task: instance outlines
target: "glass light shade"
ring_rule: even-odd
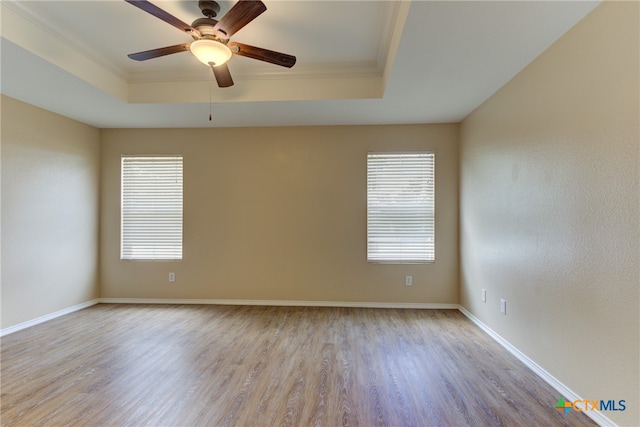
[[[190,49],[196,58],[206,65],[218,66],[224,64],[231,58],[232,54],[231,50],[224,44],[214,40],[204,39],[191,42]]]

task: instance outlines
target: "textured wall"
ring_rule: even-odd
[[[101,296],[117,298],[176,298],[380,302],[458,303],[458,261],[457,125],[417,125],[413,126],[390,126],[212,129],[102,130]],[[436,156],[436,259],[435,264],[399,265],[368,264],[366,260],[366,153],[376,151],[435,150]],[[180,262],[119,261],[120,212],[120,157],[122,153],[135,154],[182,153],[184,157],[184,259]],[[404,286],[404,275],[413,275],[413,287]],[[176,272],[176,283],[168,283],[167,276],[170,271]]]
[[[639,388],[639,254],[639,138],[639,4],[635,2],[605,2],[461,123],[461,305],[585,399],[626,399],[626,412],[604,414],[622,425],[640,425]],[[499,298],[507,299],[507,316],[499,313]],[[481,303],[481,288],[487,289],[487,303]]]
[[[2,96],[2,158],[1,257],[2,267],[2,329],[98,298],[99,130],[7,97]]]

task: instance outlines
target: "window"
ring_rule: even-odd
[[[121,159],[121,259],[132,260],[171,260],[182,259],[182,224],[183,202],[183,156],[135,156],[123,155]]]
[[[369,153],[367,160],[367,260],[371,262],[392,263],[420,263],[433,262],[435,258],[434,217],[435,189],[434,181],[435,175],[435,154],[430,152],[418,152],[416,153]]]

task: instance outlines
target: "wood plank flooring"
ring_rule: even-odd
[[[521,426],[596,425],[583,414],[573,411],[565,415],[553,409],[560,395],[456,310],[361,309],[357,308],[100,304],[1,338],[1,422],[3,426],[107,425],[138,426]]]

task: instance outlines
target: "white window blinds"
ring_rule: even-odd
[[[367,160],[367,257],[369,262],[410,263],[434,262],[435,258],[434,218],[435,196],[435,154],[430,152],[418,153],[369,153]]]
[[[183,170],[183,156],[125,156],[121,157],[121,259],[138,260],[169,260],[182,259]]]

